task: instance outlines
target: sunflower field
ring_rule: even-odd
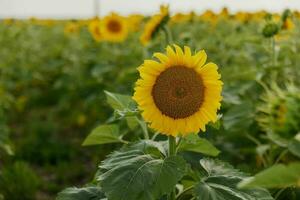
[[[0,19],[0,200],[201,200],[300,200],[300,12],[289,10],[279,13],[268,13],[264,11],[230,13],[225,7],[219,14],[209,10],[202,13],[180,13],[170,14],[169,6],[163,6],[152,16],[133,15],[122,16],[117,13],[91,19],[58,20],[30,18],[25,20],[17,19]]]

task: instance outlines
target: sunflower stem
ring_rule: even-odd
[[[180,146],[182,140],[182,136],[181,138],[180,136],[176,144],[176,154]]]
[[[271,57],[271,66],[274,67],[275,67],[277,63],[276,62],[276,45],[275,38],[273,35],[270,39],[270,43]],[[275,70],[273,70],[271,74],[271,78],[276,79],[277,75],[277,71]]]
[[[270,40],[271,46],[271,62],[273,68],[276,64],[276,59],[275,44],[275,40],[274,36],[272,37],[271,38],[271,42]]]
[[[162,29],[163,32],[165,36],[165,41],[166,45],[165,46],[169,45],[170,43],[174,43],[173,42],[172,34],[170,30],[167,26],[163,26]]]
[[[169,150],[168,155],[169,157],[172,156],[176,155],[176,138],[172,136],[169,136],[168,138],[169,146]],[[169,195],[168,200],[175,200],[175,187]]]

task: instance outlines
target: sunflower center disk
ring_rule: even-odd
[[[203,101],[204,97],[204,87],[203,82],[199,74],[193,69],[181,66],[174,66],[176,67],[171,67],[162,72],[157,78],[152,90],[152,94],[155,104],[160,111],[167,116],[175,119],[179,119],[188,117],[192,115],[198,111]]]
[[[110,20],[107,25],[108,29],[112,32],[115,32],[116,33],[120,31],[121,29],[121,25],[118,21],[112,20]]]

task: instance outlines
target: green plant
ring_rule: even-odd
[[[27,200],[31,200],[35,198],[35,195],[37,191],[39,183],[39,180],[37,176],[33,170],[26,163],[22,162],[15,162],[13,165],[5,167],[1,172],[0,177],[0,193],[2,193],[5,200],[18,200],[22,199]]]

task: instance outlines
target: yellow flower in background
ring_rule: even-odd
[[[70,22],[66,24],[64,29],[64,33],[67,35],[69,34],[76,33],[78,32],[80,28],[79,24],[78,24],[74,22]]]
[[[255,21],[260,21],[265,18],[265,17],[267,14],[267,12],[263,10],[261,11],[256,12],[252,14],[251,15],[251,19]]]
[[[51,19],[44,19],[46,20],[41,20],[40,24],[44,26],[51,26],[55,25],[55,21]]]
[[[210,20],[210,19],[215,17],[215,13],[211,10],[206,10],[201,16],[200,14],[200,18],[204,19],[205,20]]]
[[[29,23],[34,25],[43,26],[52,26],[58,23],[59,22],[52,19],[41,19],[34,17],[30,17],[28,20]]]
[[[221,76],[217,70],[218,68],[216,64],[212,63],[205,64],[207,57],[206,53],[202,50],[193,55],[189,47],[184,47],[184,51],[178,46],[174,44],[175,51],[169,45],[166,49],[166,54],[156,53],[153,55],[160,61],[150,60],[145,60],[143,64],[138,68],[141,77],[136,83],[135,92],[133,98],[137,103],[144,119],[149,123],[151,128],[163,134],[175,136],[180,135],[186,135],[190,133],[198,133],[200,129],[205,132],[205,125],[209,122],[216,122],[217,118],[217,111],[220,107],[222,85]]]
[[[94,39],[95,40],[98,42],[100,42],[103,38],[103,34],[101,32],[100,24],[100,20],[96,18],[94,19],[90,22],[88,27],[89,31]]]
[[[212,11],[210,10],[206,10],[204,13],[199,16],[200,20],[201,20],[212,23],[212,24],[216,24],[216,22],[218,18],[216,14]]]
[[[283,22],[282,27],[282,29],[287,30],[293,30],[295,28],[295,24],[293,23],[292,19],[288,18]]]
[[[237,12],[234,16],[234,18],[240,22],[245,23],[249,21],[250,17],[249,13],[245,12]]]
[[[170,22],[173,23],[181,23],[190,21],[192,18],[193,17],[191,13],[189,14],[179,13],[177,13],[171,17]]]
[[[144,16],[142,15],[132,14],[134,15],[130,15],[127,19],[129,27],[130,30],[133,31],[139,31],[142,23],[142,21],[144,18]]]
[[[286,41],[290,39],[290,35],[285,33],[286,34],[279,33],[281,34],[276,34],[274,37],[275,41],[278,42],[282,42]]]
[[[294,11],[293,14],[293,16],[297,17],[295,18],[300,18],[300,12],[298,11]]]
[[[114,42],[120,42],[124,41],[127,37],[128,36],[129,28],[127,22],[125,18],[114,13],[113,13],[110,15],[105,17],[100,23],[101,32],[103,35],[103,39],[107,41]]]
[[[91,20],[89,19],[82,19],[75,22],[79,25],[77,26],[81,27],[88,26],[90,24]],[[96,19],[91,19],[93,20],[97,19],[95,18]]]
[[[14,23],[14,19],[12,18],[7,18],[3,20],[3,23],[6,25],[12,25]]]
[[[276,83],[272,81],[270,87],[265,86],[266,91],[261,97],[262,102],[257,108],[257,115],[256,119],[261,128],[267,133],[271,132],[281,137],[285,138],[289,138],[294,137],[297,132],[300,125],[300,117],[299,113],[300,107],[300,91],[298,87],[292,83],[287,83],[285,87],[281,87]]]
[[[160,13],[155,15],[146,23],[142,34],[140,38],[140,42],[144,45],[147,45],[153,37],[158,30],[160,26],[161,26],[165,23],[166,23],[169,17],[169,7],[167,6],[161,6],[160,9]]]
[[[224,18],[230,17],[229,16],[229,12],[227,7],[224,7],[221,11],[219,15],[219,17]]]
[[[30,16],[29,21],[31,24],[36,24],[38,20],[36,17],[31,17]]]

